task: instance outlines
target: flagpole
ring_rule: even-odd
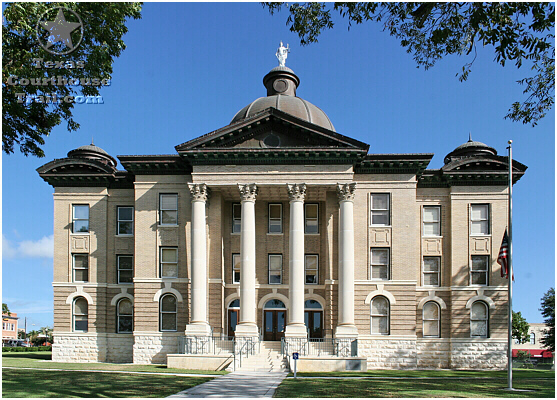
[[[507,272],[508,286],[508,390],[513,390],[512,383],[512,300],[513,278],[512,255],[512,189],[513,185],[512,170],[512,140],[508,140],[509,156],[508,154],[509,161],[509,169],[508,212],[508,268]]]

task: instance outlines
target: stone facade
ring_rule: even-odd
[[[501,277],[497,257],[507,215],[506,160],[484,143],[469,141],[447,155],[443,169],[426,170],[433,154],[368,154],[369,146],[310,120],[304,120],[279,106],[268,109],[176,147],[177,156],[119,156],[124,170],[116,170],[116,160],[94,145],[84,146],[38,169],[40,176],[54,187],[54,359],[58,361],[96,361],[146,363],[166,363],[167,355],[181,352],[185,338],[241,336],[237,342],[255,340],[286,341],[296,347],[310,336],[358,343],[357,356],[367,358],[367,368],[496,368],[504,366],[507,310],[507,281]],[[274,69],[266,81],[280,78],[297,85],[292,70]],[[526,167],[514,162],[515,182],[523,175]],[[347,358],[355,351],[344,345]]]

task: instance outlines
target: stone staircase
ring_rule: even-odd
[[[281,342],[269,341],[262,341],[260,344],[260,353],[258,354],[252,355],[246,358],[242,357],[241,368],[238,362],[236,371],[251,372],[288,372],[288,366],[286,358],[280,354],[281,346]]]

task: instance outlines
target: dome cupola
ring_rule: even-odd
[[[445,157],[444,161],[445,165],[453,161],[458,160],[469,157],[474,157],[488,155],[497,155],[497,151],[493,148],[481,142],[473,141],[469,133],[469,140],[465,143],[461,145],[456,148]]]
[[[89,145],[82,146],[76,149],[72,150],[67,154],[68,158],[77,158],[95,160],[113,168],[116,168],[117,163],[115,159],[106,152],[106,151],[99,147],[94,145],[93,140],[92,143]]]

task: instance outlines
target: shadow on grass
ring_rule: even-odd
[[[55,398],[64,397],[78,397],[85,398],[98,397],[121,398],[148,397],[165,397],[205,382],[212,378],[165,376],[161,375],[151,376],[128,374],[90,372],[86,374],[81,372],[67,371],[34,371],[30,373],[23,374],[19,371],[4,370],[2,376],[2,397],[51,397]]]
[[[4,352],[3,354],[2,352],[2,357],[11,358],[33,359],[40,360],[51,360],[51,352]]]

